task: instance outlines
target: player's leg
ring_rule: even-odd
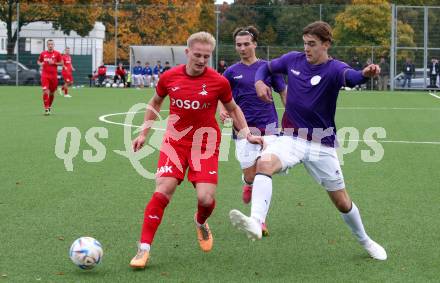
[[[314,179],[326,189],[330,198],[336,207],[340,212],[342,217],[346,224],[347,224],[358,241],[367,251],[373,258],[380,260],[385,260],[387,257],[385,250],[379,245],[369,238],[365,230],[362,221],[359,210],[348,194],[345,188],[345,184],[342,172],[335,148],[332,148],[320,145],[320,144],[313,143],[316,147],[310,147],[307,155],[304,161],[305,168]]]
[[[207,220],[211,215],[215,207],[216,203],[215,198],[216,184],[210,183],[198,183],[194,186],[197,192],[197,199],[198,203],[197,207],[197,211],[194,217],[195,218],[196,230],[200,248],[205,252],[208,252],[212,250],[213,242],[213,238],[212,233],[208,224]]]
[[[373,258],[379,260],[387,260],[387,254],[384,248],[370,238],[367,234],[363,225],[360,213],[358,208],[354,202],[352,202],[345,188],[337,191],[329,191],[328,193],[332,201],[340,212],[342,217],[346,224],[347,224],[358,241],[365,249],[369,254]]]
[[[213,244],[213,236],[209,226],[207,220],[211,215],[216,205],[215,198],[216,188],[218,181],[218,155],[219,157],[218,145],[211,146],[213,147],[205,146],[191,146],[189,162],[188,180],[194,184],[197,194],[197,211],[194,217],[199,245],[202,251],[207,252],[211,251]]]
[[[68,92],[68,89],[71,84],[72,84],[71,75],[69,74],[67,74],[63,76],[64,80],[64,84],[62,88],[64,95],[64,97],[70,98],[71,97]]]
[[[58,79],[55,75],[54,77],[49,78],[49,109],[49,114],[50,114],[52,110],[52,106],[54,99],[55,95],[54,95],[57,89],[58,85]]]
[[[153,87],[156,87],[159,79],[159,76],[157,75],[153,75]]]
[[[252,192],[253,184],[256,173],[256,164],[255,164],[250,167],[242,170],[243,175],[242,176],[243,185],[242,190],[242,199],[245,204],[247,204],[251,201],[252,197]]]
[[[162,220],[164,212],[175,191],[176,188],[180,181],[178,179],[171,177],[159,177],[156,181],[156,189],[146,207],[144,211],[144,217],[138,251],[135,257],[131,260],[130,265],[133,268],[144,268],[148,261],[151,245],[154,239],[155,234]]]
[[[187,163],[184,156],[182,158],[182,150],[175,146],[168,143],[164,143],[161,148],[157,168],[158,168],[156,176],[156,189],[144,211],[144,219],[141,233],[140,242],[137,254],[130,262],[130,266],[134,268],[144,268],[147,263],[152,242],[153,242],[154,236],[162,220],[165,209],[173,195],[177,186],[184,178],[185,172],[187,167]],[[182,167],[182,171],[177,169]]]
[[[138,75],[139,82],[140,86],[140,88],[143,88],[144,86],[144,82],[143,75]]]
[[[247,204],[251,201],[252,191],[252,187],[256,172],[256,159],[260,156],[261,152],[261,147],[250,143],[245,139],[239,139],[235,141],[235,148],[236,158],[239,162],[243,173],[242,176],[243,185],[242,190],[242,199],[245,204]]]
[[[49,92],[50,94],[49,87],[49,80],[46,76],[42,76],[41,79],[42,93],[42,97],[44,109],[45,112],[44,115],[50,115]]]
[[[261,157],[257,161],[257,170],[253,185],[251,207],[251,213],[250,217],[245,216],[244,214],[237,210],[231,210],[230,214],[230,218],[233,225],[240,230],[243,230],[250,239],[261,239],[262,235],[262,223],[266,223],[266,218],[270,205],[272,194],[272,175],[276,173],[284,170],[297,164],[300,160],[295,153],[296,148],[292,137],[284,136],[278,138],[273,142],[268,145],[266,149],[262,152]]]

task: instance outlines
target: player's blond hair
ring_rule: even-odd
[[[206,43],[211,45],[212,47],[212,49],[214,49],[216,45],[216,41],[212,34],[203,31],[192,34],[187,40],[187,47],[190,48],[195,42]]]

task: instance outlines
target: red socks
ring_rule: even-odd
[[[216,204],[215,200],[208,206],[202,206],[199,201],[198,206],[198,210],[196,215],[196,219],[199,224],[204,224],[209,217],[212,213],[214,209]]]
[[[142,228],[141,237],[140,242],[150,244],[153,242],[154,236],[161,222],[165,209],[169,202],[167,198],[163,193],[155,192],[147,205],[145,209],[144,216],[144,220]]]
[[[50,106],[49,99],[49,95],[45,93],[43,93],[43,104],[45,109],[49,108]]]
[[[68,93],[68,88],[67,88],[63,86],[62,89],[64,93],[64,95],[67,95]]]
[[[52,104],[54,99],[54,95],[49,95],[49,107],[52,107]]]

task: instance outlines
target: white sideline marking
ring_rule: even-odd
[[[436,111],[440,111],[440,107],[422,108],[424,107],[419,108],[415,107],[337,107],[337,110],[414,110],[425,111],[429,110]],[[284,110],[284,108],[280,107],[277,108],[277,110]]]
[[[430,95],[438,99],[440,99],[440,96],[439,96],[435,94],[430,91],[429,90],[429,95]]]
[[[373,142],[388,143],[409,144],[421,144],[440,145],[440,141],[416,141],[394,140],[378,140],[380,141],[374,140],[344,140],[346,141],[353,142],[351,141],[358,142]],[[137,112],[127,112],[113,113],[101,115],[99,118],[100,121],[111,124],[126,126],[134,128],[138,128],[141,126],[135,125],[116,122],[105,119],[108,117],[120,115],[124,115],[130,113],[134,114],[137,113],[142,113],[145,111],[141,111]],[[165,129],[163,128],[158,128],[152,127],[153,130],[165,131]],[[221,135],[225,136],[229,136],[232,134],[226,133]],[[170,110],[161,110],[161,112],[167,112]],[[435,109],[437,108],[433,108],[431,109]],[[418,109],[420,108],[415,108]]]

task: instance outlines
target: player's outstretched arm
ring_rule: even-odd
[[[280,97],[284,107],[286,106],[287,92],[287,85],[286,88],[283,90],[279,92]]]
[[[264,65],[260,66],[256,73],[255,78],[255,87],[257,95],[259,98],[268,103],[272,103],[273,102],[272,95],[272,89],[264,83],[264,80],[271,75],[271,72],[269,68],[268,64],[262,64]]]
[[[368,77],[371,78],[379,75],[380,73],[380,69],[379,65],[373,64],[371,64],[367,66],[362,70],[362,74],[364,77]]]
[[[228,112],[233,121],[233,124],[235,128],[239,131],[237,135],[238,138],[246,138],[250,143],[263,145],[264,141],[262,137],[258,136],[254,136],[251,134],[246,121],[243,113],[240,107],[236,104],[234,100],[231,100],[231,101],[223,105]]]
[[[133,140],[132,145],[133,151],[135,152],[141,149],[144,144],[145,140],[146,137],[150,129],[154,122],[157,118],[157,116],[160,111],[161,106],[164,100],[164,97],[160,97],[156,93],[150,100],[146,108],[146,111],[144,117],[144,122],[142,126],[142,128],[138,136]]]
[[[371,78],[379,75],[380,73],[380,68],[379,66],[374,64],[370,64],[362,70],[361,71],[357,71],[352,69],[346,69],[344,72],[345,81],[345,85],[351,87],[358,85],[363,84],[367,81],[368,78]]]

